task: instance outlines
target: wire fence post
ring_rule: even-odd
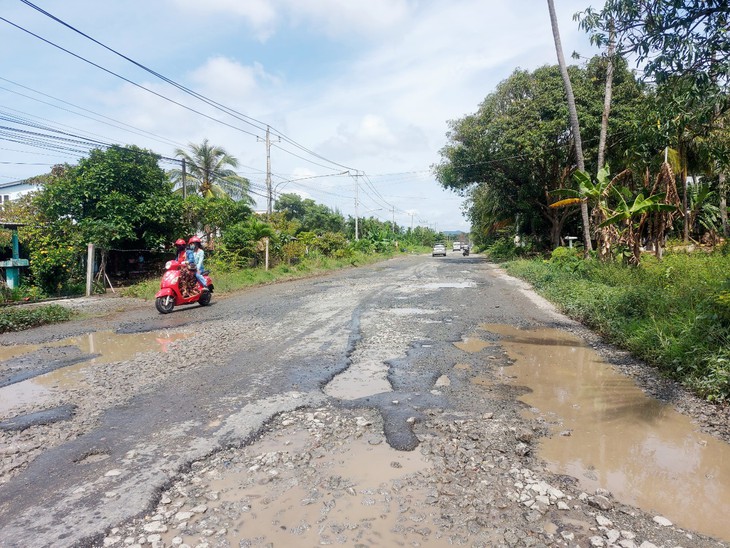
[[[86,295],[87,297],[91,296],[93,279],[93,273],[95,252],[94,243],[88,243],[87,248],[87,261],[86,284]]]

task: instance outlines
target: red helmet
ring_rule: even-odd
[[[176,246],[185,246],[186,244],[185,240],[180,238],[176,240],[174,244]]]
[[[195,243],[203,245],[199,237],[198,236],[194,236],[189,239],[188,244],[193,244]]]

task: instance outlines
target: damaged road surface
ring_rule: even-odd
[[[400,257],[372,266],[258,288],[215,300],[210,307],[181,308],[162,317],[150,302],[100,314],[89,304],[90,319],[0,337],[0,547],[87,546],[286,546],[290,545],[393,546],[717,546],[730,539],[728,526],[688,519],[686,509],[706,502],[709,488],[700,485],[695,492],[671,484],[675,466],[717,478],[712,506],[728,515],[727,432],[715,429],[713,438],[694,423],[678,442],[665,440],[650,430],[626,438],[651,447],[625,453],[671,455],[670,459],[643,460],[643,476],[656,474],[661,480],[642,484],[648,498],[627,498],[615,471],[636,468],[602,460],[607,451],[581,451],[573,440],[603,440],[601,420],[658,425],[670,405],[651,399],[640,390],[616,410],[603,400],[587,431],[549,398],[571,398],[561,384],[526,403],[532,382],[559,365],[578,371],[590,367],[582,349],[591,350],[607,369],[650,392],[655,372],[607,346],[479,256]],[[658,513],[650,495],[678,502]],[[591,380],[601,394],[625,383]],[[570,463],[560,462],[560,447],[571,446]],[[553,442],[548,459],[539,452],[545,440]],[[693,405],[709,417],[714,411],[695,401]],[[632,414],[651,407],[651,420]],[[596,397],[579,400],[587,408]],[[702,461],[706,449],[713,459]]]

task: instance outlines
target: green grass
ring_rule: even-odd
[[[0,309],[0,333],[16,331],[27,329],[45,324],[56,323],[69,320],[72,316],[72,312],[68,309],[58,305],[48,305],[30,308],[26,307],[7,307]]]
[[[702,252],[693,254],[681,253],[667,254],[661,262],[651,256],[643,257],[641,267],[630,267],[619,264],[607,264],[570,257],[557,260],[519,260],[504,264],[507,271],[530,282],[538,292],[553,302],[565,313],[599,332],[612,342],[631,351],[635,355],[657,366],[663,373],[684,383],[701,396],[714,401],[730,401],[730,262],[730,256],[719,253],[708,254]]]

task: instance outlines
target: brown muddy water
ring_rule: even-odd
[[[102,331],[56,341],[42,346],[76,346],[84,353],[98,355],[85,361],[57,369],[24,381],[0,388],[0,414],[6,413],[16,407],[41,402],[55,391],[67,389],[77,389],[85,385],[86,371],[95,365],[133,359],[138,353],[155,352],[167,352],[171,342],[192,336],[188,333],[171,333],[164,331],[128,334],[117,334],[111,331]],[[0,348],[0,361],[24,355],[40,349],[42,345],[15,345]]]
[[[611,491],[617,500],[666,517],[679,526],[730,541],[730,445],[700,432],[692,422],[669,406],[645,395],[630,378],[618,372],[603,360],[579,338],[563,331],[552,329],[521,330],[507,325],[482,325],[483,329],[500,337],[499,343],[515,363],[501,371],[505,382],[528,387],[531,391],[520,398],[552,426],[552,436],[542,440],[538,452],[553,472],[578,478],[583,489],[590,492],[600,487]]]
[[[204,521],[209,514],[226,515],[230,526],[225,529],[226,540],[230,546],[314,546],[332,544],[348,546],[373,546],[416,545],[421,537],[415,533],[394,533],[400,513],[396,493],[402,498],[406,493],[397,487],[404,478],[427,469],[427,460],[418,452],[395,451],[381,439],[351,439],[341,447],[316,456],[307,464],[311,474],[299,478],[293,466],[287,466],[287,462],[319,445],[314,435],[306,431],[297,431],[274,437],[266,437],[245,448],[247,456],[259,455],[259,461],[279,462],[275,468],[257,465],[230,469],[209,470],[203,477],[205,491],[216,493],[216,499],[207,502],[207,513],[193,516],[174,530],[162,536],[170,544],[175,536],[191,545],[196,543],[196,535],[184,532],[207,527]],[[425,495],[418,490],[409,491],[409,495],[420,499]],[[339,486],[346,485],[348,490],[327,488],[332,481]],[[268,481],[276,476],[277,482]]]

